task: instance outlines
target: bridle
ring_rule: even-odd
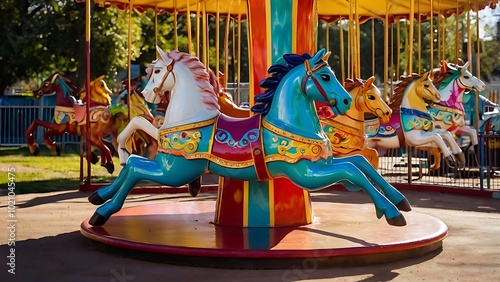
[[[468,86],[464,83],[462,81],[463,74],[462,70],[460,70],[460,74],[457,80],[460,87],[466,90],[472,90],[476,88],[473,86]]]
[[[308,60],[304,60],[304,64],[306,71],[306,75],[303,79],[301,84],[302,92],[307,96],[308,96],[306,92],[306,84],[308,79],[311,78],[313,82],[327,103],[332,107],[336,105],[336,101],[334,98],[330,99],[328,99],[328,98],[325,91],[321,85],[313,75],[314,72],[324,67],[328,66],[328,65],[324,58],[323,58],[322,62],[318,65],[313,68],[311,68],[311,66]],[[328,53],[325,57],[329,57]]]
[[[176,61],[172,59],[171,63],[167,65],[165,64],[165,63],[162,59],[162,63],[166,66],[166,72],[163,77],[159,86],[154,88],[153,91],[156,95],[160,96],[160,95],[164,93],[160,93],[164,83],[170,74],[172,74],[175,81],[175,76],[173,72],[172,73],[175,62]]]
[[[364,98],[364,106],[372,113],[378,113],[377,110],[382,110],[379,108],[374,108],[368,103],[365,101],[369,100],[367,96],[369,92],[368,89],[363,89],[363,87],[361,86],[356,97],[357,97],[356,100],[362,98]],[[357,122],[364,122],[364,119],[362,120],[359,119],[351,116],[346,112],[344,115],[353,120]],[[357,100],[354,104],[354,105],[359,112],[360,112],[363,110],[358,108],[358,104]],[[359,92],[363,92],[361,93],[359,93]]]
[[[362,97],[363,97],[365,102],[364,104],[367,109],[371,112],[373,113],[377,113],[377,110],[382,110],[379,108],[374,108],[370,105],[371,104],[366,102],[371,99],[368,98],[369,93],[370,93],[369,89],[361,89],[359,90],[364,92],[363,93]]]

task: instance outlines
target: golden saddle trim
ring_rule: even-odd
[[[164,135],[172,132],[189,130],[203,127],[214,124],[217,118],[217,117],[211,119],[203,121],[187,124],[173,127],[169,128],[161,129],[158,132],[158,136]]]
[[[320,145],[324,145],[326,141],[304,137],[290,133],[290,132],[280,129],[263,119],[262,122],[262,127],[263,127],[272,132],[281,136],[303,143]]]
[[[431,107],[441,111],[448,112],[459,115],[465,115],[465,112],[461,110],[448,107],[444,106],[435,103],[429,106],[431,106]]]

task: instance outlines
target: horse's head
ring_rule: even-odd
[[[51,94],[55,93],[56,89],[55,88],[55,80],[59,77],[59,73],[54,73],[54,74],[45,80],[43,82],[41,86],[33,91],[33,93],[36,99],[40,99],[43,95]]]
[[[90,82],[90,98],[91,102],[102,105],[107,106],[111,105],[111,99],[110,95],[112,92],[108,87],[104,80],[103,80],[105,76],[103,75]],[[86,96],[86,91],[84,90],[80,92],[80,96],[81,100],[84,100]]]
[[[160,103],[162,95],[166,92],[172,90],[175,85],[175,76],[173,72],[175,61],[166,54],[161,48],[157,47],[157,50],[160,56],[160,58],[152,62],[146,71],[148,76],[149,80],[147,84],[143,89],[142,93],[145,98],[147,102],[151,103],[156,104]]]
[[[62,90],[60,94],[63,94],[66,98],[70,98],[76,94],[77,87],[72,84],[70,80],[64,77],[58,73],[55,73],[45,80],[43,82],[41,86],[33,91],[33,93],[36,99],[40,99],[44,95],[48,95],[52,94],[57,93],[58,87]]]
[[[426,72],[426,73],[416,80],[413,86],[416,95],[424,100],[430,101],[433,102],[437,102],[439,101],[441,97],[439,92],[432,82],[432,72]]]
[[[104,80],[105,75],[102,75],[90,83],[91,87],[95,88],[92,90],[94,91],[100,95],[110,95],[112,92],[108,87]]]
[[[137,77],[130,79],[130,91],[129,90],[129,80],[127,79],[126,79],[121,82],[122,88],[122,89],[119,95],[122,98],[126,96],[129,91],[131,94],[136,93],[142,95],[141,93],[147,83],[147,79],[145,79],[141,76],[137,76]]]
[[[475,76],[470,73],[467,69],[469,65],[469,61],[462,65],[458,65],[449,63],[443,60],[441,62],[440,73],[443,74],[447,73],[451,73],[452,77],[456,77],[458,82],[461,87],[467,90],[476,90],[481,91],[485,89],[485,84],[479,79]]]
[[[463,63],[462,59],[458,64],[447,63],[444,59],[443,61],[442,59],[440,67],[433,70],[433,77],[434,85],[440,89],[443,89],[447,85],[453,82],[453,81],[457,81],[458,85],[463,89],[467,91],[474,90],[483,91],[486,85],[481,80],[470,73],[467,69],[469,66],[469,62]]]
[[[350,107],[352,99],[348,92],[343,87],[336,77],[333,71],[328,64],[328,59],[330,52],[327,53],[323,48],[316,55],[309,59],[304,61],[304,75],[301,82],[302,93],[307,96],[318,102],[322,102],[328,104],[336,115],[341,114],[339,115],[345,114]]]
[[[344,82],[346,88],[352,96],[355,108],[359,111],[366,113],[370,113],[374,114],[384,122],[388,122],[393,111],[390,108],[381,97],[380,91],[373,83],[375,78],[372,76],[363,83],[360,79],[352,80],[348,80]]]

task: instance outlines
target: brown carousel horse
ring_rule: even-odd
[[[54,136],[59,136],[65,133],[78,136],[86,136],[86,122],[90,120],[90,144],[95,147],[99,148],[101,152],[101,165],[105,167],[110,174],[114,172],[114,166],[112,158],[112,150],[114,150],[112,144],[102,139],[110,134],[121,124],[114,119],[117,114],[110,111],[111,100],[110,95],[111,92],[103,80],[104,76],[98,78],[90,83],[90,111],[88,117],[86,114],[86,108],[79,98],[76,89],[70,80],[57,73],[55,73],[43,82],[42,86],[32,92],[38,100],[44,95],[56,94],[56,104],[53,122],[49,122],[35,119],[25,133],[30,152],[36,156],[39,152],[39,147],[34,138],[33,134],[38,126],[45,128],[44,139],[47,146],[50,150],[60,156],[60,147],[50,138]],[[97,156],[93,155],[93,163],[97,162]],[[85,94],[80,94],[82,100],[85,98]]]

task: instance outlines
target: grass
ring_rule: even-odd
[[[80,161],[79,150],[77,146],[67,145],[59,157],[53,154],[41,145],[41,153],[37,156],[33,156],[29,151],[27,147],[0,147],[0,190],[7,190],[8,176],[8,168],[14,168],[16,194],[35,193],[70,190],[75,190],[79,188],[80,184]],[[91,176],[92,183],[109,182],[113,180],[118,174],[121,169],[118,158],[114,157],[115,171],[111,176],[105,168],[100,166],[100,163],[92,165]],[[86,161],[84,158],[84,174],[87,170]]]

